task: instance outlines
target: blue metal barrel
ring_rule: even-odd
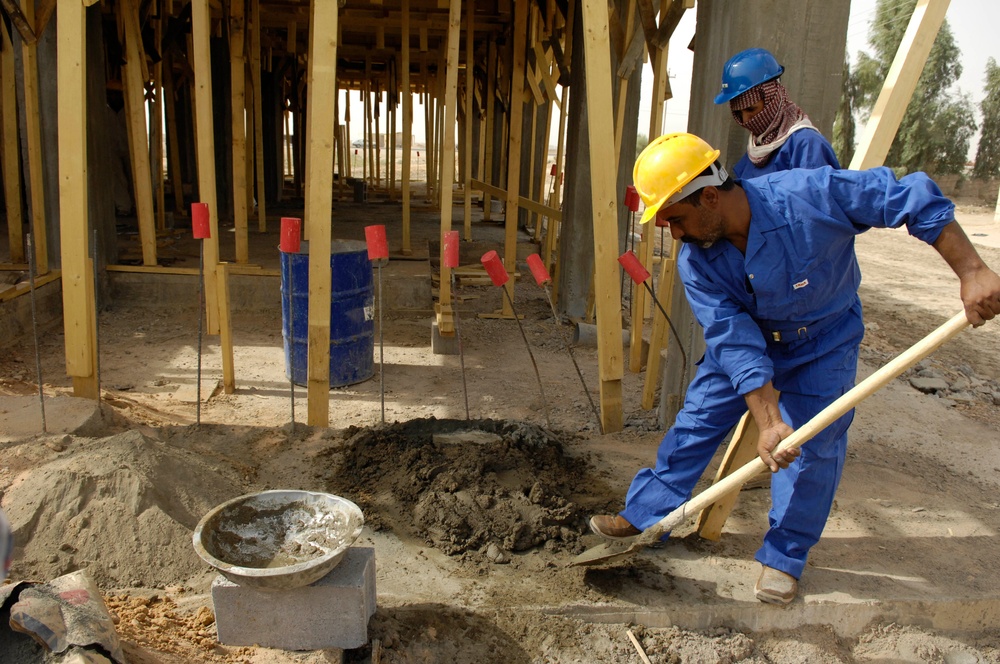
[[[373,272],[365,242],[350,240],[336,240],[332,243],[330,260],[332,275],[330,311],[330,387],[337,387],[361,382],[374,376],[374,301]],[[308,242],[302,242],[299,253],[281,253],[281,280],[283,339],[286,373],[296,385],[306,385],[308,362],[308,313],[309,267]]]

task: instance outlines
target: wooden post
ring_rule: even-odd
[[[555,167],[555,174],[549,202],[550,207],[559,209],[560,205],[563,161],[566,127],[568,115],[569,87],[562,87],[562,95]],[[561,221],[552,219],[546,233],[545,256],[545,262],[551,274],[554,270],[553,261],[553,255],[558,237],[558,231]],[[553,297],[557,300],[558,279],[554,275],[553,282]]]
[[[57,103],[60,228],[63,310],[67,374],[72,378],[74,396],[100,399],[96,373],[96,320],[93,293],[93,274],[87,251],[88,233],[86,109],[86,55],[85,8],[82,2],[62,2],[57,17],[59,44],[57,55],[57,82],[59,93]]]
[[[653,313],[653,325],[651,331],[642,399],[642,408],[648,410],[654,408],[656,391],[660,385],[660,349],[669,348],[669,325],[657,307]],[[673,295],[674,280],[676,272],[676,257],[680,247],[680,242],[675,240],[671,242],[670,257],[661,254],[660,273],[658,283],[661,304],[665,311],[671,311]]]
[[[245,62],[244,55],[245,29],[244,0],[234,0],[230,5],[229,29],[230,65],[231,116],[233,209],[235,232],[235,255],[237,264],[249,262],[248,232],[246,147],[245,102]],[[220,315],[224,316],[228,313],[220,311]]]
[[[132,170],[135,204],[144,265],[157,265],[156,232],[152,194],[152,177],[148,146],[149,138],[147,131],[144,95],[144,75],[145,55],[142,47],[137,0],[122,0],[118,6],[119,11],[120,31],[124,34],[125,62],[122,66],[122,73],[131,151],[130,159]],[[218,211],[213,209],[213,216]]]
[[[332,172],[333,128],[327,115],[333,106],[336,87],[336,64],[338,25],[338,3],[325,0],[311,0],[307,83],[306,132],[309,142],[305,178],[306,188],[304,217],[310,228],[308,322],[308,407],[307,423],[312,426],[329,426],[330,357],[331,233],[330,212],[332,204]]]
[[[620,158],[622,138],[625,117],[625,112],[628,88],[628,76],[619,76],[619,88],[617,100],[617,109],[615,115],[615,148],[616,164]],[[625,42],[627,45],[631,41],[634,31],[636,0],[628,0],[628,5],[625,28]]]
[[[475,0],[468,0],[466,4],[466,50],[465,57],[466,69],[465,84],[466,92],[464,137],[464,177],[463,181],[464,199],[464,240],[472,241],[471,210],[472,149],[474,70],[473,62],[474,22]]]
[[[154,96],[150,106],[150,131],[152,163],[152,170],[155,186],[155,201],[156,227],[158,231],[164,231],[166,227],[164,183],[165,177],[163,165],[163,118],[164,114],[163,93],[163,63],[162,59],[154,65],[152,76],[154,88]],[[157,44],[162,42],[162,19],[156,18],[154,28],[154,38]]]
[[[918,0],[904,35],[849,168],[862,170],[882,165],[890,148],[948,8],[951,0]]]
[[[439,299],[437,307],[437,320],[439,334],[451,336],[455,332],[454,317],[451,299],[451,269],[447,266],[444,256],[445,234],[451,230],[453,214],[451,182],[454,178],[455,162],[455,125],[457,113],[457,85],[461,14],[461,0],[450,0],[446,60],[444,76],[445,87],[443,116],[441,182],[439,189],[441,210]]]
[[[598,330],[598,354],[602,431],[606,433],[620,431],[623,425],[622,408],[622,379],[623,375],[618,257],[616,173],[613,141],[606,140],[607,131],[614,123],[611,100],[610,44],[607,5],[599,0],[582,0],[584,55],[587,80],[587,117],[590,151],[591,187],[594,222],[595,292]]]
[[[37,275],[45,275],[48,271],[48,247],[45,214],[44,179],[43,174],[38,85],[37,42],[29,43],[22,41],[22,58],[25,120],[29,182],[29,189],[32,241],[35,253],[35,263]],[[22,13],[29,25],[34,25],[34,0],[21,0]]]
[[[217,274],[219,298],[220,324],[220,350],[223,372],[223,385],[225,394],[234,394],[236,389],[234,363],[234,350],[232,337],[231,310],[228,278],[229,274],[229,263],[220,263],[217,267]]]
[[[210,12],[210,0],[192,0],[192,50],[193,54],[196,142],[199,202],[207,204],[210,217],[210,237],[203,240],[204,260],[204,284],[206,315],[206,329],[208,334],[219,334],[220,327],[219,318],[216,269],[219,259],[218,220],[219,209],[217,201],[212,102],[212,83],[210,53],[211,19]]]
[[[484,162],[485,170],[480,174],[483,181],[489,184],[496,184],[493,180],[493,164],[495,111],[497,52],[495,39],[491,37],[488,43],[487,56],[487,80],[486,93],[483,101],[485,116],[485,138],[484,145],[480,147],[484,154]],[[491,221],[491,198],[489,193],[484,191],[483,193],[484,221]]]
[[[261,66],[261,51],[260,0],[249,0],[251,9],[251,34],[250,63],[253,92],[253,112],[256,179],[256,192],[258,231],[262,233],[266,232],[265,174],[264,169],[262,103]]]
[[[0,117],[0,151],[2,151],[2,172],[7,218],[10,263],[26,263],[22,227],[23,223],[21,189],[21,179],[17,122],[17,114],[15,64],[12,43],[5,29],[0,29]]]
[[[668,50],[665,45],[653,54],[653,73],[652,100],[649,129],[650,141],[659,136],[662,130],[662,123],[665,91],[668,82],[666,65]],[[629,370],[638,373],[642,367],[641,358],[644,322],[647,309],[652,300],[647,300],[645,289],[633,288],[631,315],[631,339],[629,361]],[[638,257],[647,270],[651,266],[655,235],[655,225],[649,223],[642,226]]]
[[[413,103],[410,85],[410,17],[409,0],[402,0],[402,12],[401,45],[402,65],[401,79],[403,112],[402,131],[403,146],[401,184],[402,210],[402,253],[407,256],[412,254],[410,231],[411,218],[410,201],[410,181],[412,141],[412,127]]]
[[[176,100],[173,73],[172,57],[167,55],[163,72],[163,95],[167,126],[168,171],[173,191],[175,208],[175,214],[186,215],[186,208],[184,203],[183,182],[181,171],[179,142],[176,115]]]
[[[528,25],[528,2],[524,0],[515,2],[514,15],[514,30],[510,101],[507,188],[505,208],[505,225],[504,264],[511,278],[503,286],[507,291],[509,297],[503,299],[502,313],[503,317],[513,317],[512,303],[514,296],[514,278],[517,256],[516,252],[518,216],[519,178],[521,158],[524,77],[526,65],[525,51]]]

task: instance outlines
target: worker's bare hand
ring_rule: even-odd
[[[757,451],[759,456],[773,473],[788,467],[800,454],[799,447],[780,451],[775,451],[781,440],[793,433],[793,429],[782,421],[768,428],[761,430],[758,439]]]
[[[961,279],[961,295],[969,322],[975,327],[981,326],[987,321],[1000,314],[1000,277],[993,271],[985,267],[969,274]]]

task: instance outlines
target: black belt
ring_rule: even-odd
[[[768,325],[766,321],[761,321],[761,328],[768,340],[778,343],[787,343],[814,338],[841,320],[844,312],[836,314],[806,325],[795,327],[776,329]]]

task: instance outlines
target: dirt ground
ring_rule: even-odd
[[[843,481],[823,540],[813,549],[798,599],[786,609],[761,604],[753,598],[754,552],[766,527],[767,490],[745,489],[719,543],[700,539],[689,523],[662,547],[641,552],[629,565],[584,569],[565,563],[598,541],[585,530],[590,513],[619,509],[632,474],[653,461],[662,432],[655,412],[640,409],[644,374],[624,374],[624,430],[602,436],[565,345],[571,326],[554,324],[544,293],[526,278],[517,283],[515,301],[545,388],[542,399],[524,340],[513,321],[477,316],[500,308],[499,292],[491,286],[458,286],[463,356],[432,354],[430,315],[387,314],[383,320],[384,371],[367,382],[330,390],[330,428],[307,428],[305,390],[297,387],[294,426],[282,352],[280,311],[233,314],[237,391],[227,395],[217,386],[222,373],[217,337],[205,339],[200,424],[196,426],[197,317],[192,309],[165,302],[154,306],[116,302],[100,316],[103,410],[75,433],[38,433],[34,346],[27,338],[0,353],[0,503],[14,525],[17,544],[11,578],[44,581],[84,567],[102,589],[130,663],[205,662],[269,664],[347,662],[642,662],[629,631],[651,662],[1000,662],[1000,596],[994,571],[999,567],[1000,323],[965,332],[858,407]],[[370,645],[351,651],[287,652],[259,647],[229,647],[216,643],[210,590],[215,574],[193,551],[190,532],[210,508],[237,495],[276,488],[324,491],[350,498],[362,508],[367,523],[358,544],[376,549],[378,609],[369,626]],[[861,352],[864,377],[959,311],[957,281],[932,249],[896,231],[872,231],[858,238],[867,331]],[[61,328],[39,338],[49,426],[79,408],[64,370]],[[960,217],[988,264],[1000,270],[1000,227],[987,209],[962,209]],[[592,395],[597,389],[596,348],[573,349]],[[476,231],[499,238],[503,227],[479,221]],[[40,661],[36,650],[19,650],[15,661]],[[939,389],[913,387],[918,379],[937,379]]]

